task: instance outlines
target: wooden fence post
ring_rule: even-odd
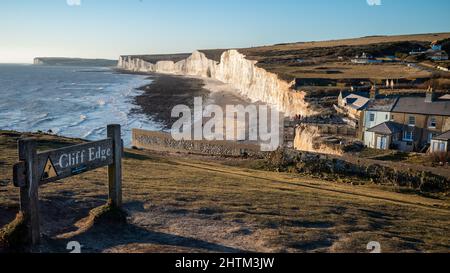
[[[109,165],[108,168],[109,193],[109,197],[115,207],[121,208],[122,204],[122,168],[121,164],[122,160],[122,152],[123,150],[121,136],[121,125],[107,125],[107,136],[113,140],[113,150],[114,160],[113,164]]]
[[[23,139],[18,141],[19,159],[25,162],[26,178],[26,186],[20,189],[20,209],[23,214],[28,230],[28,236],[27,241],[31,242],[32,245],[37,245],[40,241],[39,205],[38,196],[38,192],[40,177],[39,177],[37,160],[36,143],[34,139]]]

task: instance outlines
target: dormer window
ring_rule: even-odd
[[[430,121],[429,128],[436,128],[437,124],[437,122],[436,117],[431,117]]]

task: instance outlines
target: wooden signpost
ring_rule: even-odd
[[[109,196],[112,205],[118,208],[122,207],[122,168],[121,164],[123,148],[120,125],[108,125],[107,130],[107,139],[44,152],[37,153],[36,147],[36,143],[34,139],[23,139],[18,141],[19,157],[20,162],[15,165],[13,171],[13,179],[15,187],[20,187],[20,209],[24,216],[29,232],[29,241],[34,245],[39,243],[40,239],[39,211],[38,192],[39,186],[66,178],[84,173],[102,167],[108,166]]]

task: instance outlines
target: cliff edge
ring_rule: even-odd
[[[291,116],[300,115],[307,116],[317,114],[305,100],[306,93],[294,90],[294,83],[281,79],[277,75],[257,66],[257,61],[246,59],[248,58],[237,50],[231,50],[223,50],[211,52],[196,51],[191,54],[161,55],[145,56],[121,56],[118,63],[118,68],[124,70],[136,72],[172,74],[190,76],[198,76],[206,78],[211,78],[229,84],[240,92],[241,95],[248,98],[254,102],[260,101],[268,104],[274,107],[279,111],[284,112],[286,116]]]

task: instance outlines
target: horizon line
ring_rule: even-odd
[[[236,49],[254,48],[263,47],[267,47],[271,46],[293,44],[308,43],[321,42],[342,41],[356,39],[360,39],[376,37],[385,37],[408,36],[435,35],[444,34],[450,34],[450,31],[446,32],[432,32],[416,33],[382,34],[374,34],[356,37],[357,36],[349,37],[345,37],[333,39],[329,39],[300,41],[294,41],[280,42],[269,44],[265,44],[253,46],[243,47],[233,47],[211,48],[196,49],[191,52],[182,51],[167,53],[152,53],[130,54],[121,54],[114,58],[104,57],[100,57],[66,56],[38,56],[34,57],[28,62],[5,62],[0,59],[0,64],[33,64],[35,58],[52,58],[85,59],[89,59],[114,60],[118,60],[122,56],[154,55],[160,55],[183,54],[189,54],[195,51],[208,50],[229,49],[227,50]]]

